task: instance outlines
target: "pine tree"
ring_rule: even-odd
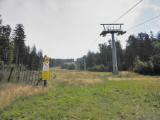
[[[0,58],[6,65],[8,62],[8,61],[9,57],[8,59],[9,49],[10,39],[11,27],[8,25],[5,26],[1,25],[0,28]]]
[[[25,40],[26,34],[25,36],[24,28],[22,24],[18,24],[15,29],[14,32],[13,41],[14,39],[15,49],[15,57],[16,58],[15,61],[16,59],[15,63],[17,64],[21,64],[19,63],[23,64],[24,55],[25,49]]]

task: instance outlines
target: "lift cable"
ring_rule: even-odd
[[[158,16],[155,16],[143,22],[132,27],[127,30],[129,30],[133,29],[137,27],[141,26],[154,20],[160,18],[160,15],[156,15]]]
[[[127,14],[136,7],[144,0],[141,0],[139,1],[129,9],[119,17],[113,22],[116,23],[118,21]]]

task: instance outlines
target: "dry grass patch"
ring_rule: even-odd
[[[57,82],[61,84],[66,84],[70,85],[79,86],[83,85],[83,86],[87,85],[91,85],[103,83],[103,80],[99,79],[63,79],[65,80],[59,79],[60,80],[56,79],[59,80]]]
[[[72,71],[62,70],[60,71],[54,71],[57,77],[56,80],[57,82],[63,84],[61,83],[65,84],[66,83],[70,85],[76,85],[74,86],[78,85],[76,86],[83,85],[91,85],[96,84],[103,83],[103,80],[98,76],[100,75],[94,72],[88,72]]]
[[[13,101],[17,98],[21,96],[30,96],[34,94],[42,93],[46,92],[47,89],[42,88],[40,87],[36,87],[25,85],[20,85],[9,83],[5,83],[1,85],[0,86],[0,110],[1,110],[6,106],[7,106]]]

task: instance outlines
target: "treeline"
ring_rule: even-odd
[[[25,44],[26,38],[25,32],[24,30],[24,26],[21,24],[17,24],[15,28],[14,27],[13,31],[10,25],[3,25],[1,22],[0,25],[0,65],[4,64],[7,65],[15,64],[18,65],[23,65],[27,66],[28,69],[36,70],[41,68],[42,65],[43,55],[42,51],[37,51],[36,47],[34,46],[31,48]]]
[[[125,49],[122,49],[120,42],[121,41],[116,41],[116,43],[117,57],[119,70],[133,70],[140,73],[145,74],[160,74],[160,33],[157,33],[156,37],[155,38],[152,32],[150,33],[152,34],[143,33],[139,33],[137,36],[133,35],[129,36],[128,40],[127,41],[127,45]],[[85,63],[88,71],[112,71],[112,50],[111,39],[108,43],[100,44],[99,45],[99,52],[96,53],[89,51],[87,55],[86,55],[81,58],[77,59],[77,64],[81,70],[85,68]]]

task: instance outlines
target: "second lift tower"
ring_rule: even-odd
[[[127,31],[123,31],[122,28],[123,24],[100,24],[102,25],[104,29],[100,35],[101,36],[105,37],[107,34],[111,34],[112,36],[112,57],[113,69],[113,73],[114,75],[118,75],[118,70],[117,57],[116,50],[115,39],[114,34],[121,35],[125,34],[126,32]]]

